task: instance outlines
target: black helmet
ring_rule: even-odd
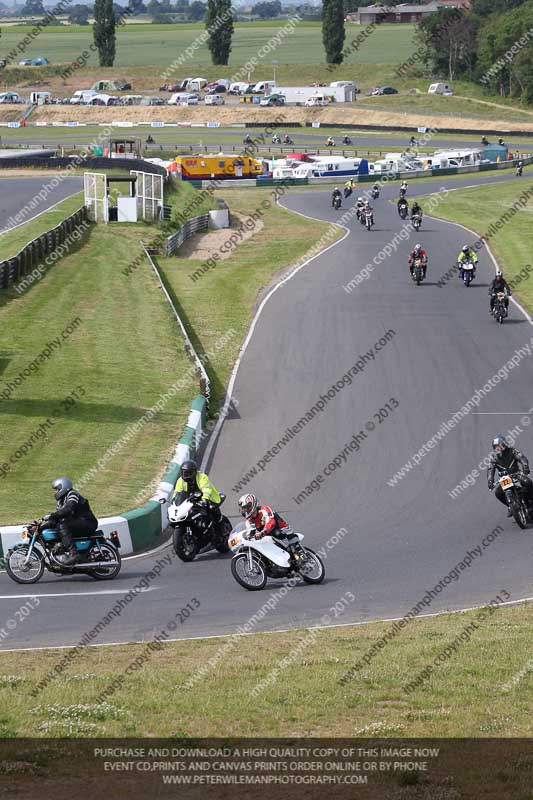
[[[187,483],[195,479],[197,472],[197,463],[193,460],[187,460],[182,463],[181,468],[180,474],[182,479]]]
[[[492,443],[492,448],[494,452],[501,453],[503,452],[510,447],[507,441],[503,435],[499,434],[493,438]]]
[[[470,249],[468,245],[464,245],[462,249],[463,253],[468,254]]]
[[[73,487],[72,481],[66,477],[59,477],[52,482],[52,487],[54,491],[54,495],[56,500],[58,501],[68,493]]]

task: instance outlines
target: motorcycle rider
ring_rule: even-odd
[[[468,262],[472,262],[473,266],[473,279],[476,275],[476,268],[478,264],[478,257],[474,250],[467,245],[464,245],[462,249],[458,255],[457,259],[459,268],[459,277],[462,278],[462,267],[463,263]]]
[[[374,225],[373,207],[370,204],[368,199],[364,201],[363,212],[363,219],[366,224],[366,215],[369,211],[371,215],[371,225]]]
[[[409,145],[412,147],[416,145],[417,143],[417,141],[414,136],[411,136],[410,140],[409,141]]]
[[[497,270],[496,275],[489,288],[490,302],[490,312],[493,313],[497,292],[505,292],[506,296],[504,301],[506,309],[508,309],[509,303],[509,298],[512,294],[511,288],[505,279],[501,270]]]
[[[408,202],[404,196],[400,196],[397,205],[399,217],[400,216],[402,215],[402,208],[404,208],[407,216],[409,208],[408,203]]]
[[[249,493],[240,497],[238,503],[242,516],[248,521],[255,531],[254,539],[259,540],[265,536],[271,536],[276,544],[285,550],[288,550],[292,560],[297,560],[302,555],[302,550],[300,545],[287,545],[283,542],[292,531],[290,525],[275,511],[269,505],[261,505],[257,497],[253,494]]]
[[[421,244],[417,243],[409,255],[408,262],[410,270],[411,278],[414,274],[414,268],[415,260],[421,260],[422,264],[423,272],[423,278],[425,279],[426,275],[427,265],[427,252],[422,248]]]
[[[272,143],[275,144],[281,144],[281,139],[279,135],[279,134],[276,133],[272,138]]]
[[[400,187],[399,193],[400,197],[405,197],[405,196],[407,192],[408,185],[406,181],[403,181]]]
[[[499,475],[506,474],[514,478],[519,478],[522,486],[525,491],[528,502],[533,503],[533,484],[530,478],[524,477],[530,474],[529,461],[525,455],[510,445],[503,435],[498,434],[492,441],[492,451],[487,472],[488,489],[493,491],[495,474],[497,470]],[[498,483],[495,493],[496,498],[503,504],[508,506],[503,489]],[[508,509],[508,516],[512,516],[511,509]]]
[[[521,177],[523,172],[523,164],[521,160],[518,163],[516,171],[516,175],[517,177]]]
[[[292,140],[288,134],[285,134],[283,139],[283,143],[286,144],[292,144]]]
[[[421,208],[417,201],[415,200],[411,209],[411,218],[412,220],[414,216],[419,215],[422,220],[423,213]]]
[[[221,498],[217,490],[206,474],[199,471],[196,463],[193,459],[188,459],[183,462],[180,469],[180,474],[176,482],[174,489],[173,502],[179,504],[197,492],[201,492],[202,497],[198,504],[203,506],[216,524],[220,523],[221,515],[220,508]]]
[[[487,146],[489,145],[489,141],[487,140],[486,136],[482,136],[481,138],[481,142],[483,146]]]
[[[98,527],[98,521],[91,509],[88,501],[78,492],[74,488],[71,480],[66,477],[60,477],[51,482],[57,504],[55,511],[43,517],[43,521],[57,524],[57,528],[65,554],[58,556],[58,560],[65,565],[72,565],[79,561],[80,556],[73,542],[73,537],[88,537],[95,533]]]
[[[345,145],[350,145],[351,143],[351,139],[348,135],[344,135],[342,139],[342,144]]]
[[[248,134],[244,137],[243,142],[245,144],[253,144],[253,141],[250,135]]]
[[[379,197],[380,189],[378,183],[375,183],[372,188],[372,193],[374,197]]]
[[[352,178],[351,178],[345,183],[345,187],[351,191],[352,193],[356,186],[356,185]]]
[[[334,207],[336,198],[338,197],[340,202],[342,202],[342,194],[339,188],[335,187],[332,193],[332,207],[333,205]]]
[[[334,137],[329,136],[326,141],[326,146],[330,147],[334,147],[335,146],[335,142],[333,138]]]

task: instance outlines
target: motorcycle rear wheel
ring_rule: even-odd
[[[223,533],[219,539],[217,544],[215,544],[215,548],[219,553],[223,554],[229,551],[229,535],[231,532],[232,528],[231,524],[227,518],[223,516],[222,523]]]
[[[32,552],[30,564],[26,569],[22,565],[23,558],[24,560],[28,552],[29,546],[25,546],[10,553],[5,561],[6,571],[10,578],[14,581],[20,584],[32,584],[38,582],[43,574],[45,565],[44,560],[40,553],[35,548]]]
[[[254,553],[252,553],[253,573],[250,572],[248,564],[248,554],[243,552],[233,557],[231,564],[231,571],[234,578],[241,586],[250,591],[258,591],[263,589],[267,582],[267,575],[260,558]]]
[[[117,549],[112,545],[107,542],[100,544],[100,549],[96,548],[92,549],[96,551],[96,555],[100,561],[103,560],[117,561],[119,563],[115,566],[108,567],[100,567],[96,568],[89,573],[94,580],[110,580],[118,576],[121,569],[121,556]],[[104,557],[102,560],[102,553]]]
[[[192,562],[198,553],[199,547],[192,530],[189,525],[185,528],[178,527],[174,529],[173,538],[173,546],[176,554],[183,562]]]

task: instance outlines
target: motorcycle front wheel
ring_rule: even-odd
[[[184,528],[178,527],[174,530],[173,537],[173,546],[176,554],[183,562],[192,562],[198,553],[199,547],[194,535],[193,530],[190,526]]]
[[[121,569],[121,557],[119,551],[111,544],[106,542],[101,544],[99,548],[95,546],[92,550],[94,557],[99,561],[119,562],[116,565],[108,567],[103,566],[96,568],[89,573],[95,580],[110,580],[118,576]]]
[[[239,584],[250,591],[257,591],[263,589],[267,582],[267,575],[260,558],[253,552],[251,556],[252,562],[252,567],[250,568],[249,561],[249,557],[247,553],[239,553],[232,558],[231,567],[232,575]]]
[[[527,513],[523,503],[519,501],[514,501],[511,508],[513,515],[513,517],[519,528],[523,530],[527,527],[528,519]]]
[[[299,568],[299,572],[304,582],[311,584],[319,584],[324,580],[325,574],[325,567],[320,557],[311,548],[303,548],[306,558],[304,562]]]
[[[43,557],[38,550],[34,549],[27,565],[23,563],[28,554],[29,546],[24,546],[13,551],[9,554],[5,562],[6,570],[11,579],[20,584],[30,584],[38,582],[43,574],[45,565]]]

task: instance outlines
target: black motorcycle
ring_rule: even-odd
[[[333,199],[333,206],[335,210],[339,210],[341,207],[341,197],[340,195],[336,195]]]
[[[351,195],[353,190],[349,187],[345,187],[344,190],[344,198],[347,199]]]
[[[372,198],[374,199],[378,199],[380,195],[380,191],[379,188],[373,188],[372,191]]]
[[[174,528],[173,537],[173,546],[177,556],[184,562],[192,562],[197,555],[214,549],[221,553],[228,552],[229,548],[228,540],[232,527],[228,517],[221,515],[217,521],[214,513],[208,509],[201,492],[196,492],[180,503],[172,502],[168,510],[169,524]],[[225,495],[221,493],[221,506],[225,499]]]
[[[420,229],[422,221],[422,218],[420,214],[414,214],[412,218],[412,224],[416,231],[418,232]]]
[[[508,474],[501,474],[498,480],[500,487],[504,493],[507,504],[516,523],[521,529],[525,529],[529,523],[533,522],[533,509],[527,498],[526,491],[523,485],[523,477],[519,474],[512,475]]]
[[[408,206],[406,205],[400,205],[398,208],[399,215],[403,221],[406,219],[408,214]]]
[[[352,143],[352,141],[350,137],[348,136],[344,136],[342,140],[342,144],[345,145],[351,145]]]
[[[504,320],[508,315],[508,311],[506,303],[506,292],[497,292],[494,301],[493,311],[492,312],[494,317],[498,323],[502,324]]]
[[[118,549],[120,545],[117,534],[108,541],[100,530],[89,536],[74,538],[73,542],[79,557],[78,561],[70,565],[63,564],[59,559],[64,550],[57,529],[49,522],[37,520],[24,526],[21,537],[23,541],[15,545],[8,551],[5,561],[6,572],[13,581],[22,584],[30,584],[38,582],[46,569],[53,574],[62,575],[85,574],[97,580],[110,580],[119,574],[121,567],[121,558]]]

